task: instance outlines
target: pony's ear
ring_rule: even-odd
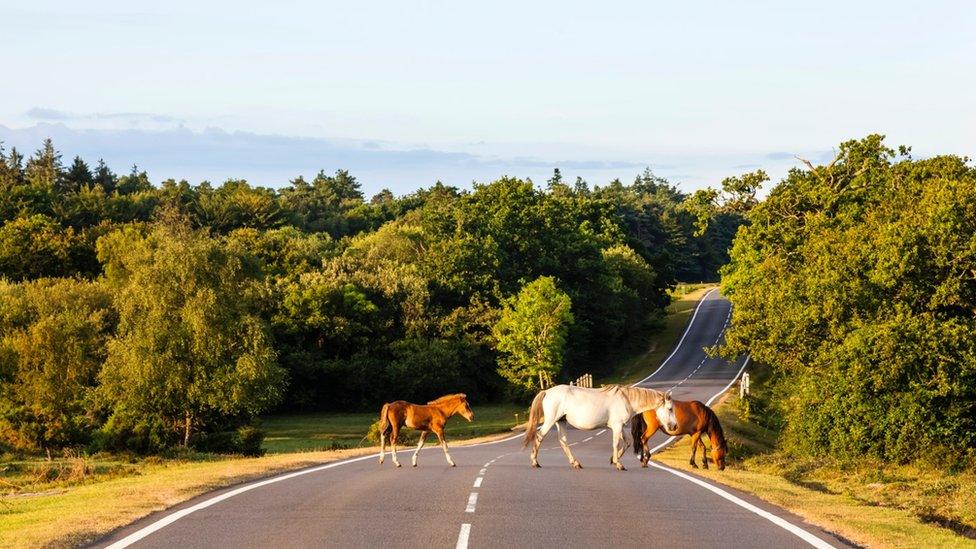
[[[667,391],[665,396],[665,400],[672,400],[672,391],[670,390],[668,391]]]

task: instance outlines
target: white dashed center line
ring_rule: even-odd
[[[458,538],[456,545],[456,549],[466,549],[468,545],[468,541],[470,536],[471,524],[465,523],[460,525],[461,526]]]
[[[483,477],[478,476],[475,480],[473,486],[473,488],[480,488],[482,484],[483,478]]]
[[[469,496],[468,502],[465,511],[469,513],[475,512],[476,504],[477,506],[478,492],[472,492]]]

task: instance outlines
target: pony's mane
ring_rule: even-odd
[[[710,435],[713,431],[716,434],[719,441],[719,445],[727,452],[727,442],[724,436],[724,432],[718,419],[717,416],[712,409],[706,406],[705,409],[708,416],[708,430]]]
[[[641,411],[658,407],[663,403],[665,397],[665,393],[651,389],[614,384],[603,387],[601,390],[605,391],[618,390],[624,394],[634,408]]]
[[[444,404],[454,400],[460,400],[466,398],[466,394],[462,393],[454,394],[445,395],[429,402],[426,404],[431,405]]]

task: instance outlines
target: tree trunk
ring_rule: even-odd
[[[184,421],[184,429],[183,446],[188,447],[192,426],[192,416],[190,412],[186,410]]]

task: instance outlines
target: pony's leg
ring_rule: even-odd
[[[394,422],[393,429],[391,435],[391,443],[392,447],[391,452],[392,460],[397,468],[401,467],[397,454],[397,448],[398,434],[399,430],[398,426]]]
[[[550,416],[546,416],[546,418],[541,429],[537,432],[531,453],[531,465],[534,467],[541,467],[538,462],[538,452],[543,440],[556,422],[548,420]]]
[[[612,458],[613,464],[617,469],[622,471],[626,469],[618,458],[618,454],[619,446],[622,434],[622,425],[616,425],[616,424],[611,427],[612,431]]]
[[[420,439],[417,448],[414,453],[412,457],[412,466],[416,468],[417,464],[418,454],[425,444],[425,440],[428,433],[427,431],[421,431],[420,435]]]
[[[451,467],[456,467],[455,463],[448,452],[448,448],[445,437],[444,438],[443,428],[436,428],[435,426],[434,431],[437,436],[442,447],[447,461]]]
[[[647,468],[650,457],[651,457],[648,446],[648,442],[650,438],[653,434],[649,430],[645,430],[641,437],[641,463],[642,468]]]
[[[699,436],[699,443],[701,448],[703,463],[703,469],[709,469],[708,458],[708,452],[704,441],[704,437]]]
[[[384,431],[383,433],[382,431],[380,435],[381,439],[381,448],[379,458],[379,463],[382,464],[384,463],[385,447],[386,440]]]
[[[696,456],[699,444],[701,443],[701,432],[696,432],[691,435],[691,442],[692,452],[689,464],[694,468],[698,468],[696,461]],[[707,468],[707,457],[705,463],[705,468]]]
[[[579,461],[574,457],[568,444],[566,434],[561,421],[556,423],[557,431],[560,444],[571,466],[576,469],[581,469],[582,467]]]

